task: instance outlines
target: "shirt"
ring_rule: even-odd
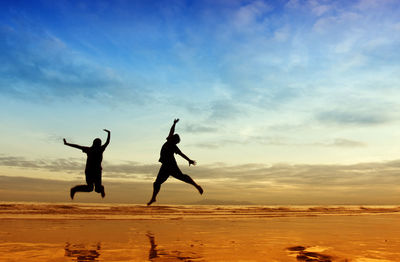
[[[100,147],[95,147],[97,148],[91,147],[84,147],[82,150],[83,152],[87,154],[86,168],[85,170],[95,171],[102,170],[101,162],[102,162],[103,157],[102,155],[105,149],[106,148]]]
[[[176,159],[175,161],[174,153],[177,154],[181,153],[180,149],[177,146],[177,145],[171,142],[168,141],[163,144],[163,145],[160,152],[160,157],[159,162],[164,163],[162,164],[171,163],[176,164]]]

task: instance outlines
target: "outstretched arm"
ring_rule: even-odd
[[[64,140],[64,145],[66,145],[72,147],[77,148],[81,150],[82,150],[86,147],[75,144],[68,143],[64,137],[63,142]]]
[[[174,122],[170,130],[169,134],[167,138],[168,139],[174,135],[175,131],[175,127],[176,123],[180,120],[178,119],[174,119]]]
[[[104,149],[107,147],[110,141],[110,131],[106,129],[102,129],[106,132],[107,132],[107,139],[104,145],[103,146]]]
[[[196,161],[192,160],[185,155],[185,154],[180,151],[176,153],[178,154],[182,157],[189,162],[189,166],[192,165],[196,165]]]

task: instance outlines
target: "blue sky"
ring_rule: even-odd
[[[116,173],[105,174],[105,179],[121,181],[120,173],[124,170],[124,177],[132,182],[150,182],[156,174],[158,154],[173,119],[181,118],[176,130],[182,137],[180,149],[199,162],[199,166],[187,170],[201,181],[204,170],[219,170],[219,178],[234,183],[248,183],[245,192],[252,193],[251,188],[261,180],[267,184],[274,179],[265,171],[263,178],[251,179],[254,165],[268,167],[310,165],[316,181],[322,181],[321,165],[328,170],[366,163],[375,163],[379,168],[399,159],[400,149],[395,142],[399,141],[400,77],[400,3],[392,0],[328,1],[281,1],[2,1],[0,5],[0,115],[3,122],[0,152],[2,157],[0,175],[70,180],[83,177],[78,171],[71,177],[68,170],[75,170],[73,166],[85,160],[82,154],[61,144],[63,136],[75,143],[90,144],[94,137],[105,138],[104,127],[112,130],[112,142],[105,155],[105,161]],[[279,181],[283,194],[286,188],[300,188],[290,181]],[[226,166],[241,170],[242,180],[233,177]],[[282,174],[290,177],[295,169],[282,168]],[[360,185],[365,186],[381,178],[374,177]],[[212,177],[205,176],[202,183],[213,183]],[[386,183],[393,185],[398,179],[391,173],[393,179]],[[54,164],[65,163],[56,172]],[[354,175],[367,172],[356,169]],[[33,166],[38,169],[37,173],[29,169]]]

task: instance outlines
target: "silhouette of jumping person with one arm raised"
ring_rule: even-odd
[[[78,185],[70,189],[70,196],[73,200],[76,192],[92,192],[94,188],[95,192],[102,194],[101,195],[103,199],[105,196],[104,186],[102,184],[102,168],[101,164],[103,157],[103,153],[110,141],[110,131],[106,129],[103,130],[108,133],[106,141],[104,145],[101,145],[101,138],[95,138],[91,147],[82,146],[74,144],[68,143],[65,138],[63,140],[65,145],[80,149],[87,154],[87,158],[86,165],[85,169],[86,185]]]
[[[176,145],[180,142],[180,138],[178,134],[174,134],[175,130],[175,126],[179,119],[175,119],[173,124],[170,130],[168,137],[166,138],[167,142],[165,142],[161,149],[159,162],[163,163],[162,164],[156,179],[153,185],[153,194],[151,200],[146,204],[149,205],[156,201],[156,197],[160,189],[162,183],[166,181],[170,175],[180,180],[195,186],[201,195],[203,193],[203,189],[197,184],[193,180],[189,175],[183,174],[179,168],[175,159],[174,154],[178,154],[189,162],[189,166],[192,165],[196,165],[195,161],[190,159],[184,154],[180,150]]]

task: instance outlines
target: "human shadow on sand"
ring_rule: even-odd
[[[101,247],[99,242],[94,246],[90,248],[85,247],[85,245],[81,244],[71,244],[67,242],[64,249],[65,249],[65,255],[66,257],[75,258],[77,262],[98,261],[100,261],[96,259],[100,256],[99,250],[100,252]]]
[[[155,239],[154,235],[150,232],[146,234],[149,240],[150,244],[149,257],[149,261],[183,261],[187,262],[192,261],[203,261],[201,256],[200,256],[193,252],[170,251],[166,251],[165,249],[158,248],[156,242],[155,244]]]

